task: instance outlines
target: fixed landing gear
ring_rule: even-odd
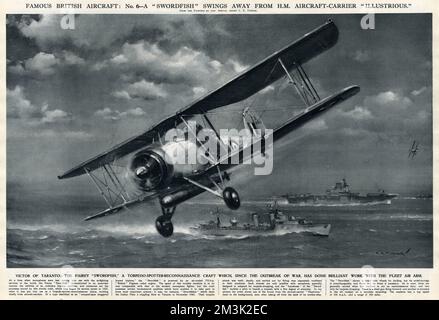
[[[164,237],[169,237],[173,234],[173,230],[174,230],[171,220],[176,208],[177,207],[167,208],[162,207],[162,210],[163,214],[156,219],[155,225],[158,232],[158,233]]]
[[[232,209],[233,210],[237,210],[240,206],[240,200],[239,195],[236,190],[230,187],[226,187],[223,191],[223,193],[222,193],[224,201],[228,208]]]
[[[170,218],[167,217],[163,215],[157,218],[155,223],[157,231],[164,237],[170,237],[173,233],[173,225],[170,219]]]
[[[155,224],[158,233],[164,237],[168,237],[172,236],[174,229],[171,220],[175,211],[176,207],[176,201],[171,201],[165,197],[160,200],[162,215],[157,218]],[[239,209],[240,205],[240,200],[238,192],[232,187],[227,187],[223,189],[214,183],[219,190],[213,190],[195,181],[187,179],[191,183],[200,188],[210,192],[223,199],[223,200],[229,209],[235,210]],[[195,194],[190,194],[190,196],[197,195]],[[171,202],[174,206],[170,206]],[[219,192],[222,190],[222,193]]]

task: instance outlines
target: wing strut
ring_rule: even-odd
[[[104,199],[109,207],[111,208],[113,207],[111,202],[102,188],[99,183],[95,176],[86,168],[84,168],[84,169],[89,177],[90,177],[96,187],[99,191],[101,195]]]
[[[306,106],[310,106],[317,102],[321,100],[316,90],[305,71],[300,64],[295,63],[296,68],[290,72],[288,70],[284,64],[281,58],[278,58],[278,61],[285,73],[289,81],[289,82],[293,84],[299,96],[305,104]]]
[[[297,64],[297,69],[303,80],[307,86],[307,87],[310,91],[311,95],[313,95],[315,102],[319,101],[321,99],[314,86],[303,68],[300,64]]]
[[[230,145],[228,146],[224,143],[220,137],[219,133],[218,132],[211,122],[210,120],[204,111],[203,112],[203,117],[204,119],[212,130],[213,130],[215,134],[219,144],[227,153],[230,152]]]
[[[120,197],[121,197],[124,202],[128,202],[126,201],[130,199],[126,193],[127,199],[124,194],[126,192],[123,187],[120,181],[114,173],[113,169],[108,165],[103,165],[104,170],[105,170],[114,186],[119,190]],[[111,174],[107,167],[111,168]]]
[[[185,180],[206,191],[211,193],[216,196],[220,198],[224,198],[223,197],[218,191],[214,190],[211,188],[207,187],[200,183],[187,177],[184,177]],[[218,188],[220,190],[222,190],[218,185],[213,179],[209,180],[214,184],[214,186]]]
[[[87,174],[91,179],[110,209],[118,206],[119,205],[127,203],[131,200],[128,193],[115,173],[113,168],[108,164],[106,164],[101,167],[102,177],[100,178],[97,173],[91,172],[88,168],[84,168]]]

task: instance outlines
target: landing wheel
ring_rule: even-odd
[[[156,219],[156,221],[155,226],[160,235],[161,235],[164,237],[170,237],[173,233],[173,225],[169,217],[164,215],[160,216]]]
[[[239,195],[236,190],[230,187],[226,187],[223,192],[223,197],[224,201],[227,206],[228,207],[233,210],[237,210],[240,206],[240,200]]]

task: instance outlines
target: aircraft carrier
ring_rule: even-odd
[[[191,229],[194,231],[205,235],[220,236],[252,236],[291,233],[309,233],[316,236],[329,236],[331,225],[329,224],[315,224],[304,219],[297,219],[291,215],[285,215],[278,209],[276,204],[270,207],[270,210],[266,213],[251,213],[252,223],[241,223],[235,218],[231,218],[228,224],[224,224],[221,220],[217,210],[217,214],[216,221],[212,220],[206,223],[201,223]]]
[[[303,194],[289,194],[282,196],[291,204],[320,204],[324,205],[337,204],[351,204],[374,203],[381,204],[379,203],[391,204],[391,199],[397,197],[397,194],[391,194],[387,193],[383,190],[373,193],[368,193],[362,196],[360,193],[351,191],[349,185],[346,181],[346,179],[342,179],[342,181],[336,183],[335,186],[325,192],[327,193],[318,195],[309,193]]]

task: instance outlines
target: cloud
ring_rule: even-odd
[[[26,60],[24,64],[24,69],[30,72],[34,72],[43,75],[51,75],[55,73],[54,67],[59,63],[58,59],[52,54],[44,53],[45,52],[40,52],[33,57]]]
[[[198,98],[204,95],[207,91],[204,87],[199,87],[197,86],[192,89],[194,96],[194,98]]]
[[[21,75],[31,75],[48,76],[52,75],[56,72],[58,67],[69,66],[79,66],[85,64],[85,60],[71,52],[65,50],[56,54],[41,52],[37,53],[35,56],[27,59],[23,62],[19,61],[14,65],[9,65],[8,71],[14,74]]]
[[[328,126],[325,120],[323,119],[315,119],[305,124],[304,127],[305,128],[312,131],[318,131],[328,129]]]
[[[374,106],[379,107],[391,108],[399,110],[404,109],[412,105],[413,103],[411,99],[399,93],[392,91],[385,91],[387,92],[382,92],[374,96],[369,96],[365,98],[364,102],[366,105],[370,105]]]
[[[48,105],[44,105],[41,107],[36,106],[28,99],[24,96],[23,88],[17,85],[13,90],[7,89],[7,114],[9,118],[13,118],[25,120],[29,124],[35,125],[44,124],[64,123],[69,122],[73,119],[72,115],[60,109],[49,109]]]
[[[224,63],[209,56],[206,52],[183,46],[174,50],[163,48],[156,43],[152,43],[143,40],[133,43],[127,42],[112,57],[93,65],[93,70],[113,75],[117,80],[111,94],[112,96],[123,100],[130,101],[137,99],[141,99],[147,102],[159,99],[162,106],[161,112],[166,114],[175,110],[176,106],[186,105],[193,100],[218,87],[237,74],[236,69],[243,67],[237,60],[229,58]],[[142,105],[153,113],[153,117],[158,111],[152,111],[155,106],[151,104]]]
[[[421,87],[421,88],[417,90],[413,90],[411,93],[411,95],[416,96],[418,96],[425,92],[428,89],[426,88],[428,87],[425,86]]]
[[[206,31],[200,23],[198,17],[187,15],[147,15],[134,15],[120,16],[116,19],[111,15],[75,15],[75,30],[65,30],[61,28],[62,15],[47,14],[34,18],[23,16],[19,22],[13,22],[25,37],[35,40],[41,49],[60,48],[71,46],[88,50],[98,50],[108,48],[113,45],[119,46],[123,39],[138,36],[135,40],[146,39],[177,44],[182,43],[201,44],[207,39]],[[215,32],[224,36],[228,35],[222,28],[215,28]]]
[[[231,59],[228,62],[231,64],[235,72],[238,73],[242,72],[248,68],[249,66],[247,65],[243,65],[239,62],[235,60]]]
[[[150,81],[158,83],[164,83],[176,85],[184,85],[192,87],[202,86],[209,90],[210,90],[235,76],[244,67],[237,59],[229,59],[224,63],[211,57],[205,52],[184,45],[176,50],[168,50],[159,46],[157,43],[152,43],[143,40],[133,43],[126,42],[120,51],[111,58],[104,61],[97,62],[93,67],[94,70],[101,70],[107,68],[114,71],[119,74],[121,78],[131,78],[136,75]],[[207,83],[210,88],[206,88]]]
[[[152,44],[144,41],[140,41],[136,43],[125,43],[122,48],[122,52],[109,60],[110,64],[114,67],[127,71],[145,71],[149,73],[152,78],[157,77],[161,78],[165,77],[168,82],[177,82],[183,80],[189,80],[194,83],[199,83],[198,79],[204,79],[212,77],[212,75],[220,73],[223,67],[222,63],[209,57],[203,52],[184,46],[174,53],[169,53],[162,49],[156,44]],[[191,72],[191,70],[196,70],[196,72]]]
[[[132,117],[140,117],[145,115],[146,114],[144,110],[139,107],[130,109],[126,110],[128,111],[121,112],[117,110],[113,110],[108,107],[95,111],[95,116],[100,117],[106,120],[111,120],[115,121],[119,120],[123,118]]]
[[[68,122],[72,120],[72,118],[70,114],[62,110],[58,109],[53,110],[49,110],[47,105],[46,105],[42,107],[42,113],[41,122],[44,123],[57,123]]]
[[[147,100],[153,100],[159,98],[165,98],[168,94],[164,89],[162,85],[159,85],[152,82],[147,81],[143,79],[143,80],[133,83],[129,85],[123,90],[114,92],[113,95],[118,98],[127,99],[132,99],[139,98]]]
[[[61,136],[65,136],[63,137],[70,138],[80,140],[90,140],[94,138],[95,137],[91,134],[87,132],[83,131],[65,131],[61,133]],[[57,133],[58,135],[60,134],[58,133]]]
[[[103,26],[102,22],[107,19],[101,19],[97,18],[94,25],[87,16],[75,16],[75,30],[65,29],[61,28],[61,21],[63,15],[44,14],[37,19],[25,18],[17,24],[19,30],[26,38],[34,39],[40,48],[46,49],[56,47],[62,47],[68,44],[77,47],[89,47],[94,44],[99,47],[112,42],[108,37],[115,34],[110,35],[102,30]],[[110,22],[107,26],[109,31],[113,28]],[[120,30],[121,34],[123,32],[121,28]],[[98,35],[100,32],[100,38]]]
[[[27,17],[22,18],[16,25],[23,35],[29,38],[35,39],[36,42],[42,47],[46,47],[56,42],[61,42],[68,37],[68,31],[64,30],[60,27],[60,23],[61,15],[41,15],[39,20]]]
[[[90,133],[84,131],[78,130],[64,130],[62,131],[49,128],[42,128],[39,130],[35,130],[33,127],[31,131],[29,127],[23,127],[25,128],[19,126],[13,129],[11,128],[8,129],[8,136],[16,138],[45,138],[53,140],[59,138],[65,139],[80,140],[85,141],[92,140],[96,137]]]
[[[125,90],[122,90],[118,91],[114,91],[112,95],[117,98],[123,99],[130,100],[131,98],[130,94],[126,91]]]
[[[38,107],[34,106],[24,95],[22,87],[16,86],[13,90],[7,89],[7,113],[8,117],[17,118],[21,118],[28,119],[37,117],[40,115],[40,111]]]
[[[136,108],[127,110],[126,112],[122,112],[121,115],[125,115],[124,114],[131,116],[142,116],[146,114],[140,107],[139,107]]]
[[[351,110],[344,112],[342,112],[342,114],[355,120],[368,120],[373,118],[373,117],[370,111],[366,108],[359,106],[355,106],[355,108]]]
[[[36,138],[37,137],[46,138],[57,138],[61,137],[65,138],[69,138],[77,140],[89,140],[93,139],[93,135],[84,131],[71,131],[69,130],[60,132],[52,129],[44,129],[39,132],[35,133]]]
[[[365,50],[358,50],[354,52],[352,58],[356,61],[362,63],[369,61],[371,59],[371,55],[369,51]]]
[[[111,110],[110,108],[106,107],[106,108],[98,110],[95,112],[95,116],[101,117],[107,120],[118,120],[118,112],[116,111]]]
[[[345,128],[341,129],[341,131],[344,135],[352,137],[364,137],[368,136],[369,132],[363,129],[351,128]]]
[[[18,75],[24,75],[26,72],[22,64],[20,63],[16,63],[18,64],[8,66],[8,71],[11,73]]]
[[[100,71],[108,66],[107,61],[100,61],[95,63],[91,66],[91,70],[94,71]]]
[[[72,66],[75,65],[81,65],[85,64],[85,60],[71,52],[67,51],[64,50],[62,53],[62,59],[64,63],[64,64]]]
[[[389,90],[372,95],[366,96],[361,104],[348,111],[337,111],[343,117],[334,117],[328,120],[329,127],[345,136],[360,136],[369,137],[373,134],[381,134],[386,140],[390,141],[392,137],[398,137],[401,141],[412,136],[418,136],[424,134],[425,128],[431,127],[431,107],[428,103],[416,104],[407,96],[396,90]],[[348,121],[352,119],[356,121]]]

